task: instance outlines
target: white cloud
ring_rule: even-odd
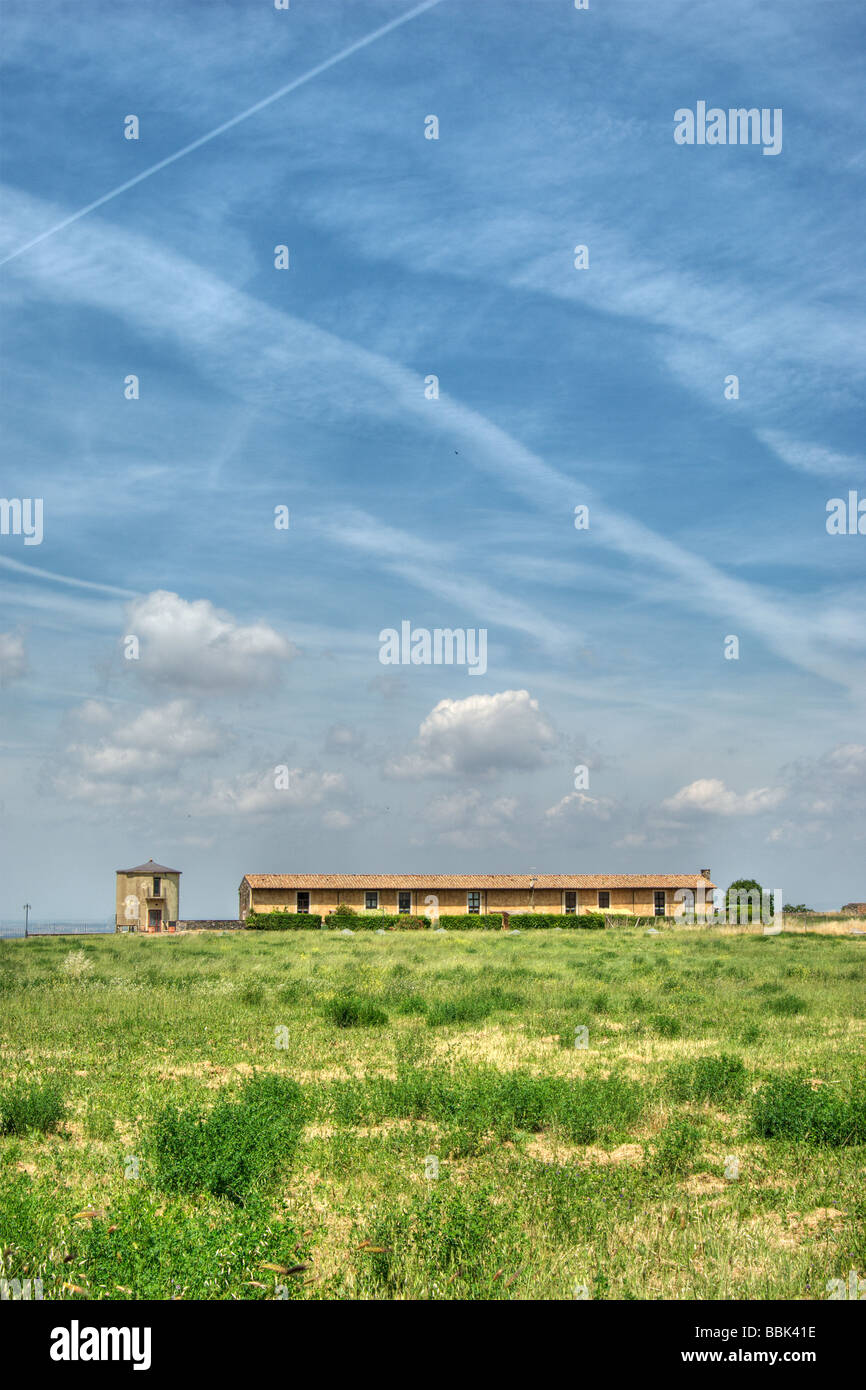
[[[440,841],[458,848],[477,848],[492,844],[516,845],[512,830],[518,811],[518,799],[511,796],[490,797],[475,787],[451,793],[446,793],[433,798],[426,808],[426,820]]]
[[[550,819],[556,819],[571,814],[590,814],[594,819],[609,820],[613,810],[614,803],[608,798],[596,798],[589,796],[582,792],[575,791],[566,795],[557,804],[545,810],[545,816]]]
[[[824,819],[842,817],[848,830],[862,814],[866,792],[866,745],[857,743],[839,744],[817,759],[802,760],[788,766],[784,771],[785,780],[791,792],[796,793],[798,813]],[[792,821],[780,829],[779,838],[788,838]]]
[[[67,769],[58,785],[65,795],[81,800],[112,801],[125,799],[140,800],[153,795],[152,782],[161,778],[160,798],[180,795],[180,781],[190,760],[215,756],[224,751],[229,741],[227,734],[204,717],[195,713],[187,701],[178,699],[160,706],[150,707],[131,717],[124,709],[111,708],[91,700],[79,710],[79,721],[90,733],[90,741],[73,742],[66,750]]]
[[[292,644],[263,621],[243,626],[229,614],[216,608],[207,600],[186,601],[170,591],[158,590],[132,602],[126,611],[127,633],[140,639],[140,657],[135,666],[145,680],[203,692],[241,687],[253,683],[258,687],[275,679],[280,664],[291,659],[297,653]]]
[[[462,700],[442,699],[422,722],[412,750],[387,765],[385,775],[402,778],[435,777],[467,777],[486,778],[506,770],[528,770],[542,765],[555,739],[555,732],[540,713],[538,703],[526,690],[510,690],[490,695],[474,695]]]
[[[383,567],[415,587],[422,589],[451,605],[468,606],[487,623],[525,633],[552,650],[559,650],[580,636],[574,629],[552,621],[537,609],[467,572],[464,555],[454,545],[426,543],[415,534],[391,526],[360,509],[346,509],[338,515],[319,519],[317,524],[323,533],[342,546],[350,546],[368,555],[374,555]],[[443,613],[443,626],[449,626]]]
[[[829,843],[833,838],[833,832],[822,821],[808,821],[796,822],[788,820],[772,828],[766,837],[766,843],[784,845],[790,848],[811,848],[817,843]]]
[[[19,679],[25,674],[27,667],[25,648],[23,639],[19,634],[12,632],[0,632],[0,687],[5,686]]]
[[[225,757],[234,741],[233,735],[195,710],[187,699],[177,699],[130,716],[127,710],[88,700],[76,714],[84,736],[67,747],[62,778],[57,778],[56,789],[70,799],[109,806],[121,804],[129,808],[155,806],[198,818],[219,817],[254,817],[321,805],[333,796],[346,793],[343,774],[294,767],[286,769],[270,766],[261,770],[215,775],[205,760]]]
[[[357,727],[344,724],[335,724],[330,726],[327,732],[324,745],[324,751],[330,754],[341,754],[350,756],[359,752],[365,744],[365,735]]]
[[[782,461],[800,471],[821,476],[841,476],[846,479],[854,470],[861,475],[864,465],[862,458],[834,451],[824,446],[806,443],[778,430],[764,429],[756,431],[757,437],[778,455]]]
[[[852,743],[838,746],[830,751],[825,760],[824,766],[831,776],[857,781],[862,780],[866,781],[866,745]]]
[[[783,788],[758,788],[739,794],[727,788],[721,779],[699,779],[684,787],[662,803],[663,808],[674,812],[694,811],[725,816],[752,816],[774,808],[788,795]]]
[[[559,472],[486,417],[443,394],[433,412],[418,389],[418,376],[384,357],[243,294],[209,272],[139,236],[133,239],[95,218],[70,228],[47,254],[34,253],[11,262],[17,283],[60,303],[82,303],[121,316],[148,337],[171,338],[195,355],[196,367],[256,403],[282,409],[279,382],[292,377],[292,410],[304,418],[334,418],[334,370],[343,382],[339,404],[347,417],[422,418],[432,430],[464,441],[474,468],[490,473],[496,481],[552,514],[569,515],[576,495],[592,495],[579,478]],[[856,326],[828,310],[818,328],[814,303],[789,323],[790,295],[765,314],[758,328],[753,304],[740,302],[729,286],[698,288],[689,275],[678,277],[627,245],[618,245],[610,227],[598,226],[596,240],[606,245],[608,272],[562,278],[558,249],[551,265],[526,263],[524,244],[513,248],[511,283],[588,303],[675,330],[668,337],[692,362],[696,348],[694,324],[728,324],[715,332],[724,360],[743,360],[742,323],[751,324],[750,361],[770,361],[779,343],[808,343],[809,352],[797,349],[812,374],[819,335],[825,368],[833,373],[860,360]],[[835,638],[833,610],[814,617],[809,608],[729,576],[702,555],[679,546],[636,519],[595,504],[594,536],[605,548],[640,561],[647,570],[677,577],[679,602],[749,626],[783,659],[849,686],[862,679],[859,669],[852,672],[852,644]],[[44,218],[50,224],[62,211],[11,189],[6,192],[11,250]],[[454,246],[472,244],[478,256],[490,245],[489,217],[477,238],[464,229],[437,228],[434,246],[452,274],[461,265]],[[537,618],[512,601],[511,625],[530,628],[543,641]],[[443,597],[456,598],[462,586],[442,572],[429,581]],[[475,599],[485,605],[499,603],[505,622],[507,596],[475,584]],[[543,224],[525,229],[531,244],[550,246],[552,229]],[[401,243],[416,265],[424,263],[405,240]],[[591,243],[595,230],[584,225],[581,233]]]
[[[288,769],[288,785],[277,787],[275,769],[270,768],[265,772],[253,772],[242,774],[233,779],[217,779],[191,803],[195,814],[207,816],[236,815],[246,817],[279,813],[286,810],[318,805],[331,796],[344,794],[346,786],[343,774],[295,768]]]

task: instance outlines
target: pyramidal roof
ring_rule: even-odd
[[[130,869],[117,871],[129,875],[134,875],[141,874],[145,875],[180,874],[181,871],[169,868],[167,866],[157,863],[151,859],[145,863]]]

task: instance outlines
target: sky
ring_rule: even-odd
[[[847,0],[627,0],[575,9],[571,0],[326,0],[117,3],[3,0],[0,229],[2,498],[24,504],[0,535],[0,920],[112,917],[115,872],[151,858],[181,870],[181,917],[233,917],[245,872],[685,873],[708,867],[721,887],[744,876],[817,909],[866,900],[866,534],[828,533],[828,503],[866,498],[862,408],[864,376],[862,7]],[[675,114],[698,107],[781,111],[782,145],[677,143]],[[483,664],[385,663],[387,631],[463,630],[487,648]]]

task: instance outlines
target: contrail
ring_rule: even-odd
[[[439,4],[442,0],[426,0],[352,44],[219,126],[128,180],[45,231],[0,260],[0,266],[4,265],[156,173],[184,157],[344,60],[415,17]]]
[[[20,573],[28,577],[34,577],[48,580],[79,588],[107,593],[121,597],[139,597],[138,592],[115,586],[79,579],[29,565],[15,560],[10,557],[0,556],[0,567]]]

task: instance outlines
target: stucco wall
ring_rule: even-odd
[[[116,876],[116,925],[125,928],[134,927],[142,931],[148,923],[148,907],[161,907],[163,923],[177,921],[179,910],[179,875],[161,875],[161,896],[153,898],[153,879],[151,875],[129,875],[119,872]]]
[[[481,913],[506,911],[516,913],[531,911],[558,914],[564,912],[564,890],[552,889],[521,890],[481,889]],[[247,910],[266,912],[281,910],[297,911],[296,890],[251,888],[242,883],[239,900],[241,918],[245,918]],[[429,889],[411,890],[411,911],[419,915],[430,915],[433,908],[424,902],[430,894],[437,898],[439,915],[459,915],[467,912],[467,889]],[[325,917],[340,904],[345,904],[360,912],[365,912],[365,889],[316,889],[309,889],[311,912]],[[650,888],[610,889],[610,911],[650,916],[654,914],[654,890]],[[398,889],[380,889],[378,911],[387,915],[398,914]],[[582,889],[578,891],[577,909],[580,913],[598,910],[598,890]],[[683,910],[675,900],[675,890],[668,888],[666,892],[666,915]]]

